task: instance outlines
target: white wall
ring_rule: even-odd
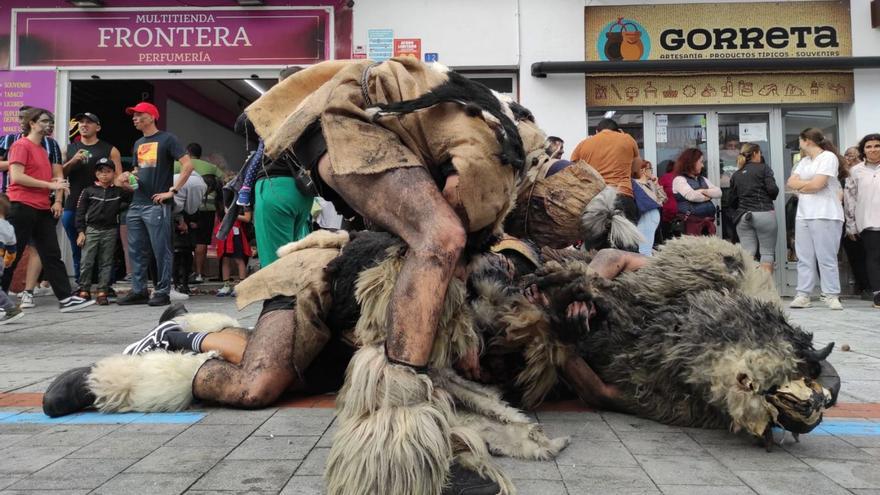
[[[167,131],[175,134],[184,146],[192,142],[197,142],[202,146],[203,152],[202,158],[206,159],[213,153],[220,153],[226,161],[225,167],[230,170],[239,170],[246,157],[244,138],[236,134],[230,130],[210,120],[169,98],[167,102],[166,112],[169,116],[164,120],[167,124]]]
[[[542,79],[531,76],[531,64],[540,61],[571,61],[584,60],[584,6],[643,4],[641,0],[444,0],[356,0],[352,44],[367,46],[367,29],[390,28],[396,37],[422,38],[422,52],[438,52],[442,63],[458,69],[493,68],[519,68],[519,101],[533,111],[541,127],[548,133],[563,137],[570,152],[586,133],[585,79],[582,74],[554,74]],[[855,105],[841,107],[842,136],[848,142],[867,133],[880,130],[880,69],[855,70]],[[871,29],[868,0],[851,0],[854,56],[880,56],[880,29]],[[708,3],[709,0],[665,0],[657,3]],[[716,3],[748,3],[768,0],[716,0]]]
[[[854,145],[864,134],[880,132],[880,73],[880,69],[860,69],[854,71],[855,87],[855,102],[843,120],[843,126],[848,145]],[[851,0],[851,8],[853,32],[853,56],[880,56],[880,28],[876,29],[871,27],[870,6],[868,0]]]
[[[555,74],[543,79],[531,76],[531,63],[542,61],[575,61],[584,59],[584,7],[582,2],[567,0],[544,0],[540,2],[529,0],[520,0],[520,31],[522,35],[521,43],[520,86],[520,102],[534,113],[540,127],[549,134],[561,137],[565,142],[566,157],[586,135],[585,78],[583,74]]]
[[[355,0],[353,20],[353,46],[361,45],[368,50],[368,29],[392,29],[395,38],[420,38],[422,53],[434,52],[439,54],[439,61],[448,66],[460,69],[483,68],[514,68],[519,64],[518,47],[518,35],[517,0],[478,0],[464,1],[442,0]]]

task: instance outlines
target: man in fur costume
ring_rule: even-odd
[[[382,354],[375,342],[382,337],[388,309],[387,300],[405,258],[406,245],[389,234],[367,232],[353,235],[320,231],[283,248],[272,269],[257,272],[239,285],[238,307],[264,300],[264,309],[253,332],[243,332],[235,322],[210,315],[185,314],[179,307],[167,311],[158,327],[126,349],[125,355],[106,358],[89,367],[72,370],[55,380],[44,395],[44,411],[51,416],[67,414],[92,405],[105,412],[178,410],[199,399],[247,408],[269,405],[285,389],[314,388],[340,377],[354,345],[365,346],[348,369],[350,384],[370,379]],[[548,439],[531,420],[502,401],[497,392],[459,377],[447,366],[470,352],[478,340],[470,323],[463,281],[455,278],[444,302],[439,342],[431,359],[445,365],[432,367],[428,375],[412,382],[408,371],[388,376],[379,385],[392,401],[424,393],[431,397],[431,420],[408,424],[417,414],[390,428],[399,443],[416,436],[419,448],[391,448],[396,442],[384,443],[384,454],[393,458],[394,465],[409,466],[406,480],[363,476],[364,466],[352,466],[337,458],[328,459],[328,488],[339,493],[370,492],[395,493],[403,483],[411,493],[428,493],[437,488],[448,494],[468,487],[467,493],[513,493],[512,483],[493,465],[488,453],[531,459],[551,459],[568,444],[568,438]],[[339,396],[340,408],[369,408],[371,398],[343,391]],[[368,448],[370,443],[341,434],[337,439],[349,448]],[[349,418],[340,417],[342,428],[353,425]]]
[[[543,250],[548,260],[540,269],[514,283],[504,271],[487,265],[472,275],[474,319],[489,344],[484,362],[495,365],[495,377],[520,393],[523,406],[534,407],[561,382],[588,401],[674,425],[743,429],[769,443],[771,426],[778,425],[795,434],[808,432],[821,421],[823,409],[834,404],[840,381],[826,360],[832,345],[818,352],[813,349],[812,336],[787,323],[772,281],[741,248],[720,239],[688,236],[667,243],[654,259],[608,249],[599,253],[607,273],[590,268],[590,258],[578,252]],[[628,265],[639,271],[625,271],[611,281],[604,276]],[[586,363],[597,372],[598,382],[589,371],[577,372]],[[595,395],[603,387],[612,387],[616,393]],[[529,288],[527,297],[520,292],[522,287]]]
[[[380,299],[382,306],[373,312],[384,315],[357,353],[339,398],[340,431],[328,458],[328,487],[330,492],[439,493],[448,476],[453,452],[452,430],[444,412],[448,398],[436,391],[429,370],[450,367],[450,359],[463,360],[474,370],[478,364],[473,342],[459,342],[458,355],[438,332],[449,298],[454,272],[464,268],[463,252],[485,250],[488,237],[500,233],[503,220],[513,205],[517,179],[524,171],[528,152],[543,148],[543,135],[525,145],[514,112],[517,107],[485,87],[438,65],[429,66],[409,57],[382,61],[331,61],[312,66],[284,80],[246,109],[246,114],[265,144],[265,154],[274,159],[291,155],[297,165],[311,171],[320,195],[334,202],[341,200],[372,224],[395,235],[405,243],[393,283]]]

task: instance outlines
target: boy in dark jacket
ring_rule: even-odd
[[[119,214],[128,201],[129,194],[113,184],[115,174],[114,164],[103,157],[95,166],[96,182],[83,190],[78,200],[76,213],[77,245],[83,248],[82,255],[78,295],[86,299],[91,298],[90,291],[95,264],[99,267],[97,305],[107,305],[111,276],[114,265],[114,255],[118,236]]]

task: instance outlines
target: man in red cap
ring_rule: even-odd
[[[186,151],[175,135],[158,129],[155,122],[159,119],[159,112],[155,105],[148,102],[141,102],[126,109],[126,113],[132,115],[133,125],[144,134],[133,146],[132,155],[135,159],[137,184],[127,216],[129,252],[132,266],[132,291],[117,301],[121,305],[142,304],[146,303],[152,306],[170,305],[170,286],[173,257],[171,240],[172,222],[172,200],[175,193],[183,187],[194,168]],[[157,260],[158,282],[151,298],[147,292],[147,272],[149,260],[144,257],[149,243]],[[123,173],[117,180],[117,184],[130,190],[129,181],[130,173]],[[175,160],[179,161],[182,166],[176,185],[173,181]]]

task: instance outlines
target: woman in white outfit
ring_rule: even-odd
[[[839,162],[836,150],[819,129],[809,128],[800,133],[799,140],[802,158],[792,171],[787,186],[798,193],[798,206],[795,224],[795,248],[798,260],[798,276],[797,295],[790,305],[791,308],[806,308],[811,306],[810,297],[818,278],[821,285],[822,297],[830,309],[839,310],[844,309],[839,301],[840,283],[837,258],[844,218],[840,185],[837,179]]]

